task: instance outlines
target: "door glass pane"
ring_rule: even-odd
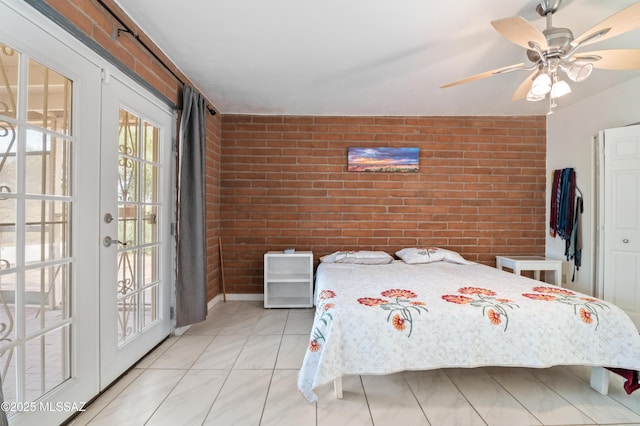
[[[158,319],[158,305],[159,301],[158,296],[158,285],[153,285],[153,286],[144,290],[143,295],[143,304],[142,327],[144,328]]]
[[[157,201],[156,199],[158,192],[158,167],[154,165],[150,164],[145,164],[144,170],[143,185],[143,193],[142,200],[147,203],[153,203]]]
[[[71,257],[73,195],[70,183],[73,174],[72,163],[74,143],[71,129],[72,103],[72,81],[55,71],[0,43],[0,373],[3,383],[4,396],[7,401],[31,402],[50,391],[70,377],[70,328],[73,320],[69,300],[72,289],[73,264]],[[17,108],[18,93],[26,94],[26,108]]]
[[[0,116],[0,196],[4,193],[9,193],[17,191],[17,130],[16,125],[4,120]]]
[[[118,340],[120,344],[126,342],[154,322],[160,319],[158,315],[158,290],[159,268],[158,261],[159,191],[158,187],[160,139],[160,129],[145,121],[132,112],[120,109],[118,176],[118,239],[128,244],[119,251],[117,292],[118,296]]]
[[[134,293],[133,295],[124,297],[118,299],[118,344],[121,345],[131,338],[135,336],[135,332],[137,328],[138,322],[136,317],[137,311],[137,303],[138,295]]]
[[[2,369],[0,371],[2,375],[2,384],[5,401],[16,401],[17,396],[16,392],[17,386],[16,380],[17,376],[16,355],[16,347],[13,345],[7,345],[0,351],[0,360]]]
[[[51,131],[67,135],[71,134],[70,124],[71,92],[71,81],[58,73],[32,60],[28,60],[28,72],[29,78],[27,107],[29,122]]]
[[[138,245],[138,231],[137,233],[138,224],[137,205],[131,204],[121,204],[118,210],[119,214],[118,221],[118,241],[126,242],[129,247]]]
[[[4,354],[9,343],[15,340],[15,296],[17,280],[17,273],[0,274],[0,373],[4,366],[2,354]]]
[[[134,157],[138,157],[138,150],[140,126],[140,118],[124,109],[120,109],[119,116],[119,121],[120,125],[119,132],[119,153],[123,155]]]
[[[128,250],[118,252],[118,285],[117,290],[118,296],[123,296],[136,290],[137,284],[137,250]]]
[[[144,160],[149,162],[158,163],[159,159],[158,155],[159,147],[158,141],[160,136],[159,133],[159,129],[146,121],[144,124],[144,129],[145,133],[144,138]]]
[[[45,393],[51,390],[70,377],[69,359],[67,351],[61,350],[69,345],[69,326],[65,326],[40,336],[28,340],[25,345],[26,396],[26,401],[34,401]]]
[[[0,198],[0,270],[12,268],[16,266],[16,221],[17,213],[16,208],[17,204],[15,199],[7,198]]]
[[[151,246],[153,247],[148,247],[142,251],[143,261],[143,286],[146,286],[150,284],[156,283],[158,279],[158,266],[157,262],[158,250],[157,246]]]
[[[158,241],[157,225],[158,221],[158,210],[157,206],[149,205],[145,205],[143,208],[143,224],[144,228],[143,233],[143,244],[157,243]]]
[[[25,301],[29,308],[29,312],[26,319],[26,331],[27,337],[42,330],[60,321],[68,318],[67,292],[68,272],[69,274],[68,264],[60,264],[58,265],[39,268],[26,271],[25,276]]]
[[[0,42],[0,114],[12,118],[16,118],[18,93],[19,65],[19,52],[12,48]]]
[[[27,133],[26,156],[26,191],[30,194],[57,195],[69,195],[69,182],[71,142],[68,140],[30,129]]]
[[[121,156],[119,160],[119,187],[118,200],[122,202],[136,202],[138,197],[137,185],[138,179],[138,170],[139,166],[138,162],[126,156]]]
[[[69,256],[70,227],[69,208],[69,202],[45,200],[26,200],[25,205],[26,221],[25,260],[27,264],[55,260],[60,260]]]

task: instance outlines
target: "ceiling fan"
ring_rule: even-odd
[[[497,20],[490,23],[501,34],[512,42],[527,49],[527,57],[531,64],[519,63],[478,74],[441,86],[446,88],[496,75],[518,70],[533,71],[522,83],[513,94],[512,100],[540,101],[549,98],[551,109],[556,106],[555,99],[571,92],[570,85],[563,79],[564,75],[574,82],[584,81],[591,73],[593,69],[625,70],[640,69],[640,49],[624,49],[602,50],[580,53],[576,51],[584,46],[611,38],[640,27],[640,2],[618,12],[575,38],[570,29],[553,27],[552,16],[559,8],[561,0],[540,0],[536,8],[537,13],[546,18],[546,29],[541,32],[522,17],[518,16]]]

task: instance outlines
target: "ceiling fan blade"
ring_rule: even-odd
[[[640,2],[618,12],[586,31],[571,43],[574,47],[580,45],[586,45],[605,40],[622,34],[640,27]],[[599,37],[596,35],[602,33]]]
[[[612,50],[606,50],[585,52],[575,55],[571,60],[580,60],[593,61],[592,63],[594,68],[614,70],[633,70],[640,69],[640,49],[614,49]]]
[[[529,42],[536,42],[544,51],[547,47],[547,42],[544,34],[523,18],[519,16],[513,16],[515,17],[506,18],[494,21],[491,22],[492,26],[501,34],[512,42],[526,49],[531,49]]]
[[[489,77],[495,75],[509,72],[522,69],[524,68],[524,63],[521,63],[485,72],[478,74],[450,83],[441,86],[441,88],[446,88],[470,82]]]
[[[521,100],[526,98],[532,85],[534,78],[538,71],[539,70],[535,70],[532,74],[527,77],[520,85],[515,92],[512,98],[512,102],[513,101]]]

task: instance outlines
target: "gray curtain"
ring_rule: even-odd
[[[180,128],[180,153],[178,201],[177,281],[176,286],[176,326],[179,327],[206,320],[207,306],[205,205],[205,148],[207,104],[204,98],[191,87],[185,85],[183,91],[183,107]]]

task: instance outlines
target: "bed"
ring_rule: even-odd
[[[363,264],[322,262],[317,269],[315,294],[316,310],[309,343],[299,375],[298,388],[309,402],[317,401],[314,388],[334,381],[339,398],[341,377],[345,375],[378,375],[410,370],[492,366],[513,366],[543,368],[558,365],[583,365],[595,367],[591,386],[602,393],[606,392],[608,372],[601,367],[640,370],[640,335],[628,316],[615,305],[580,293],[471,262],[453,263],[445,260],[428,263],[409,264],[399,260],[384,264]]]

